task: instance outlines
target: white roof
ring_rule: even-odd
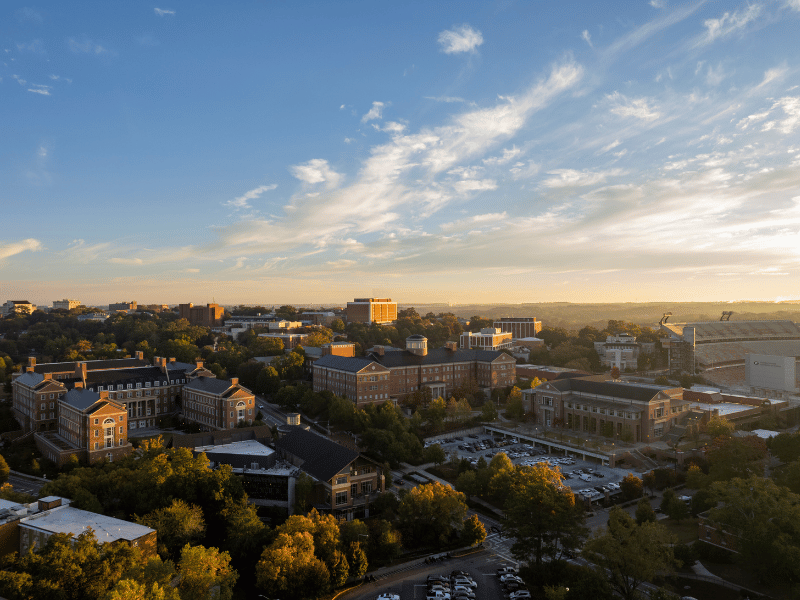
[[[121,540],[133,541],[155,531],[148,527],[134,523],[70,507],[58,507],[20,520],[20,526],[52,533],[69,533],[77,537],[89,528],[93,530],[98,542],[103,543]]]
[[[275,451],[255,440],[245,440],[225,444],[201,446],[193,449],[197,452],[209,452],[252,456],[256,455],[263,456],[268,456],[274,453]]]
[[[720,415],[729,415],[754,409],[754,406],[731,403],[724,403],[713,404],[707,403],[691,402],[691,407],[706,411],[713,412],[714,410],[718,410]]]
[[[751,433],[756,435],[760,438],[767,439],[778,436],[780,432],[770,430],[760,429],[755,429]]]

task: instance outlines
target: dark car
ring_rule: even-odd
[[[598,478],[603,478],[605,477],[603,473],[597,472],[593,474],[595,475],[594,476]]]

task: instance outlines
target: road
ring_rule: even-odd
[[[7,482],[12,485],[14,491],[30,494],[35,497],[39,497],[39,492],[46,482],[19,476],[18,475],[10,474]]]

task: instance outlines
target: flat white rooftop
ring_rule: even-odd
[[[731,403],[721,403],[715,404],[707,403],[691,402],[691,407],[707,411],[713,412],[714,410],[718,410],[720,415],[729,415],[754,409],[754,406]]]
[[[193,449],[197,452],[206,452],[253,456],[269,456],[276,451],[266,446],[255,440],[245,440],[226,444],[202,446]]]
[[[20,527],[25,527],[42,531],[52,534],[59,533],[68,533],[77,536],[90,528],[94,531],[94,535],[100,543],[113,542],[119,540],[133,541],[155,531],[148,527],[134,523],[70,507],[58,507],[20,520]]]

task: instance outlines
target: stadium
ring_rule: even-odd
[[[662,343],[669,353],[669,371],[676,374],[702,372],[705,379],[723,387],[738,388],[745,386],[745,362],[747,354],[800,357],[800,326],[789,320],[766,320],[730,321],[731,312],[724,312],[721,321],[685,323],[668,323],[669,313],[660,321],[660,329],[669,336]]]

